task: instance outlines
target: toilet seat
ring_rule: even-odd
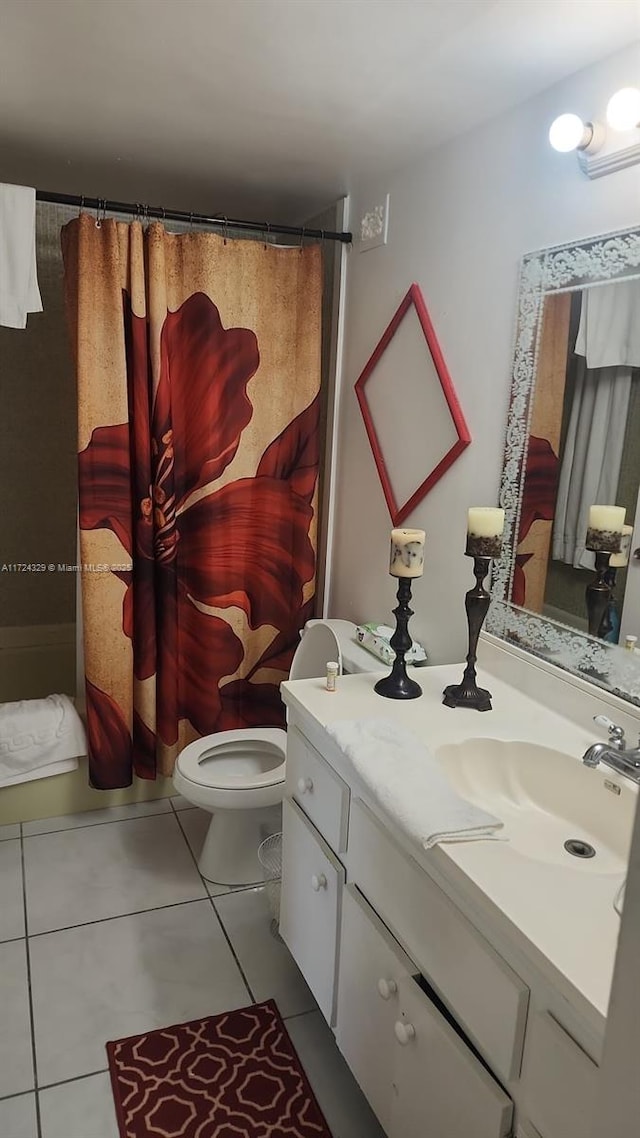
[[[216,733],[194,741],[185,747],[177,758],[174,773],[174,785],[188,798],[206,807],[215,805],[236,808],[249,804],[248,799],[253,791],[255,806],[278,800],[283,791],[272,789],[281,787],[285,780],[286,732],[278,728],[247,728]],[[301,641],[293,658],[290,674],[291,679],[316,678],[324,674],[327,659],[335,658],[341,671],[341,651],[339,638],[329,623],[321,620],[310,622],[301,634]]]
[[[181,752],[176,761],[176,768],[184,779],[201,787],[214,789],[234,791],[247,791],[275,786],[285,781],[286,732],[277,728],[252,729],[221,732],[192,742]]]

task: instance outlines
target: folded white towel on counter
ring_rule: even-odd
[[[37,279],[35,220],[35,188],[0,183],[0,326],[22,329],[26,327],[28,313],[42,311],[42,303]]]
[[[86,754],[87,743],[84,727],[71,699],[65,695],[54,694],[42,699],[16,701],[0,704],[0,787],[51,775],[74,769],[78,766],[78,758]]]
[[[450,784],[434,758],[416,735],[388,719],[342,720],[327,724],[326,730],[353,766],[372,796],[385,811],[408,835],[426,849],[443,842],[456,842],[498,837],[496,831],[504,824],[490,814],[459,796]]]

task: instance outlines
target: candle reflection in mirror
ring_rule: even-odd
[[[590,507],[585,547],[595,553],[595,578],[586,586],[585,595],[588,618],[588,630],[590,635],[598,637],[609,635],[613,629],[613,622],[607,621],[607,616],[614,616],[610,612],[612,585],[615,580],[615,574],[611,579],[611,556],[620,556],[625,518],[625,508],[613,505],[594,505]]]

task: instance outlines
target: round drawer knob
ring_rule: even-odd
[[[327,889],[327,880],[325,875],[322,873],[318,875],[314,874],[311,879],[311,884],[313,891],[318,892],[323,889]]]
[[[309,777],[304,778],[302,776],[298,781],[297,785],[298,793],[302,795],[313,790],[313,780]]]
[[[415,1037],[415,1029],[412,1024],[399,1021],[397,1021],[394,1028],[396,1039],[403,1046],[408,1045]]]
[[[380,996],[383,1000],[387,1000],[397,992],[397,983],[391,979],[389,980],[382,978],[378,980],[377,989]]]

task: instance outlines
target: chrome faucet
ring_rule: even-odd
[[[594,716],[594,722],[607,728],[610,742],[598,742],[590,746],[583,756],[582,761],[587,767],[596,768],[601,762],[640,785],[640,745],[635,748],[626,749],[625,733],[623,728],[615,724],[604,715]]]

